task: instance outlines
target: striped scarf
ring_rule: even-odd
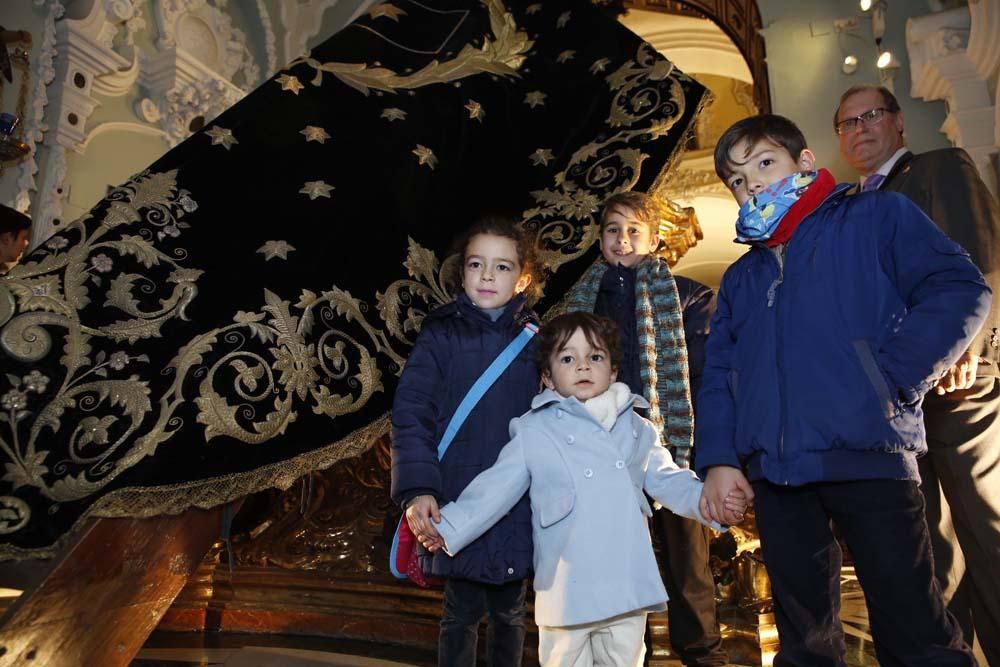
[[[693,418],[688,371],[687,353],[681,309],[676,284],[665,260],[652,256],[638,264],[636,275],[636,316],[640,353],[640,375],[643,386],[643,395],[650,404],[648,417],[663,435],[663,439],[678,466],[689,467],[693,436]],[[602,278],[609,265],[600,257],[587,271],[572,289],[566,301],[566,312],[579,311],[593,312]]]

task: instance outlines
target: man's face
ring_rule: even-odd
[[[815,159],[810,150],[804,149],[797,158],[793,158],[785,148],[767,139],[762,139],[751,146],[745,138],[733,145],[729,153],[728,165],[731,171],[725,182],[740,207],[752,196],[769,186],[795,173],[802,171],[812,171],[815,167]]]
[[[628,208],[617,206],[607,214],[605,223],[602,228],[599,242],[602,253],[606,261],[613,266],[619,264],[627,268],[634,268],[648,255],[655,251],[660,241],[659,237],[652,232],[650,223],[637,219],[634,211]]]
[[[17,262],[27,247],[29,240],[29,229],[25,229],[15,232],[8,232],[0,234],[0,263],[5,263],[12,264]]]
[[[841,153],[847,161],[859,174],[866,176],[875,172],[900,148],[904,145],[903,134],[904,123],[902,112],[893,113],[886,111],[878,121],[858,122],[854,129],[838,135]],[[837,122],[856,117],[875,109],[885,108],[885,102],[878,90],[865,90],[850,96],[842,104],[837,115]]]

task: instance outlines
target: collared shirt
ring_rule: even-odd
[[[899,149],[884,163],[872,174],[865,176],[861,176],[859,183],[860,187],[864,187],[864,182],[873,175],[878,174],[883,176],[887,176],[901,157],[910,150],[905,146],[904,146]]]

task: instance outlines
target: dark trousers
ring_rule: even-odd
[[[950,610],[956,617],[970,643],[973,635],[979,640],[986,662],[994,667],[1000,667],[1000,381],[993,377],[982,377],[970,389],[941,396],[930,395],[923,401],[929,453],[919,462],[937,576]]]
[[[853,556],[855,569],[865,597],[877,657],[882,667],[967,667],[976,663],[953,617],[947,611],[933,571],[933,560],[924,511],[924,500],[916,482],[883,480],[833,483],[819,483],[798,487],[781,487],[762,480],[753,484],[763,554],[772,586],[780,645],[773,667],[844,667],[846,650],[840,617],[840,581],[842,554],[830,523],[836,524]]]
[[[654,529],[660,533],[662,545],[660,563],[661,573],[669,597],[668,606],[669,635],[672,649],[685,665],[703,667],[724,665],[729,661],[722,647],[721,635],[716,613],[714,582],[709,563],[710,530],[704,525],[677,515],[665,508],[654,514]]]
[[[474,667],[476,661],[478,629],[481,620],[488,611],[487,654],[488,664],[492,667],[519,667],[521,663],[525,631],[526,601],[526,580],[500,585],[493,585],[459,579],[447,579],[444,590],[442,619],[440,625],[438,663],[440,667]]]

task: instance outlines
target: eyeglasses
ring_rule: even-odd
[[[855,131],[861,125],[868,125],[876,123],[882,119],[885,113],[890,110],[884,108],[875,108],[857,116],[845,119],[835,124],[835,130],[838,135],[841,135]]]

